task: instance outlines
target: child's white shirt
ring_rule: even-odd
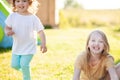
[[[12,27],[12,29],[15,33],[13,36],[13,43],[12,52],[13,54],[22,55],[30,54],[34,54],[36,53],[37,45],[37,32],[39,32],[39,31],[44,29],[44,28],[40,20],[36,15],[31,15],[33,14],[29,15],[21,15],[16,12],[12,13],[11,13],[5,21],[6,25],[10,27]]]

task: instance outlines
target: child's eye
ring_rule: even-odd
[[[95,40],[90,40],[93,42],[95,42]]]
[[[27,0],[23,0],[23,2],[27,2]]]
[[[16,2],[21,2],[18,0],[16,0]]]
[[[103,41],[98,41],[101,43],[103,43]]]

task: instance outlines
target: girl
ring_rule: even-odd
[[[114,61],[113,57],[109,54],[109,44],[105,34],[102,31],[96,30],[92,32],[91,32],[88,38],[86,45],[86,51],[82,52],[77,58],[75,64],[74,73],[73,80],[119,80],[118,76],[120,73],[120,64],[115,67],[114,65]],[[116,71],[117,69],[117,73]]]
[[[12,56],[12,61],[11,66],[16,69],[18,70],[22,70],[23,76],[23,80],[31,80],[30,73],[30,67],[29,65],[33,56],[36,52],[36,46],[37,36],[36,32],[38,33],[41,39],[41,49],[42,53],[45,53],[47,51],[46,44],[46,40],[45,35],[43,29],[44,31],[44,28],[39,19],[32,11],[36,12],[35,7],[36,6],[37,6],[36,2],[33,2],[33,0],[13,0],[12,4],[13,6],[13,13],[11,13],[8,17],[5,22],[6,24],[5,32],[8,36],[12,36],[13,38]]]

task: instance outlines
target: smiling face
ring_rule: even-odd
[[[17,12],[21,13],[25,13],[29,11],[28,10],[29,5],[30,5],[28,0],[15,0],[15,5]]]
[[[98,34],[100,33],[95,32],[93,33],[92,33],[88,42],[88,46],[90,50],[91,53],[96,55],[97,54],[101,54],[104,49],[105,45],[104,47],[104,41],[102,35]]]

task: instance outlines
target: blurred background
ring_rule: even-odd
[[[47,53],[43,54],[42,55],[39,49],[40,43],[40,39],[38,36],[38,48],[37,53],[34,57],[31,63],[31,72],[32,80],[72,80],[73,75],[74,63],[75,60],[78,54],[85,49],[86,40],[89,33],[93,30],[98,29],[103,31],[107,36],[110,46],[110,54],[114,57],[115,61],[115,65],[116,64],[120,62],[120,46],[119,48],[120,42],[120,1],[118,0],[38,0],[40,3],[39,9],[36,15],[39,17],[45,28],[46,37],[47,41],[47,45],[48,49]],[[12,2],[9,0],[0,0],[0,80],[22,80],[22,76],[21,72],[17,71],[16,71],[10,67],[11,61],[11,56],[12,38],[5,35],[4,33],[4,29],[5,25],[4,21],[11,12],[10,7],[11,9],[11,7],[8,2]]]

